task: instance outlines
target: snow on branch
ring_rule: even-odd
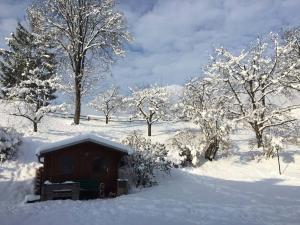
[[[287,77],[286,72],[287,62],[285,57],[283,57],[288,47],[280,44],[276,35],[272,34],[270,40],[264,40],[259,37],[257,41],[248,51],[244,51],[239,55],[235,56],[225,49],[217,49],[212,64],[208,66],[205,72],[207,76],[217,80],[227,91],[224,92],[229,98],[234,100],[229,110],[238,120],[242,120],[248,123],[255,133],[258,147],[263,147],[263,137],[266,130],[271,130],[283,125],[291,124],[296,120],[290,114],[291,110],[297,108],[297,106],[291,105],[283,105],[277,101],[282,97],[286,97],[291,93],[284,88]]]
[[[148,135],[151,136],[151,125],[160,119],[164,119],[168,117],[170,95],[166,87],[162,87],[155,85],[148,88],[142,89],[131,89],[132,95],[124,100],[128,104],[128,108],[131,109],[135,117],[142,118],[147,122],[148,126]]]
[[[119,93],[119,92],[118,88],[114,87],[97,96],[96,97],[95,99],[91,101],[89,105],[98,111],[102,112],[105,116],[106,118],[106,124],[108,123],[110,116],[122,107],[123,103],[123,98]]]

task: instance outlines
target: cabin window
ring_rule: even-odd
[[[108,173],[108,169],[109,163],[107,159],[103,158],[96,158],[93,162],[93,163],[92,167],[93,173],[98,174],[99,174],[103,175]]]
[[[74,159],[72,157],[66,156],[64,156],[60,158],[60,173],[63,175],[68,175],[73,173],[74,169]]]

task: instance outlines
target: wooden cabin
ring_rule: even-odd
[[[44,147],[39,150],[37,155],[39,162],[44,165],[39,171],[38,177],[39,185],[37,192],[40,192],[42,200],[66,198],[79,199],[86,199],[104,197],[112,197],[122,194],[127,187],[126,179],[119,180],[118,171],[123,157],[127,155],[130,149],[126,146],[107,140],[95,135],[82,135],[77,137],[72,138],[57,142]]]

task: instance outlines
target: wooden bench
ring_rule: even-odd
[[[97,191],[97,192],[99,191],[99,187],[100,183],[95,180],[78,180],[78,181],[80,184],[80,190],[87,191]]]
[[[80,184],[80,189],[81,193],[86,193],[90,192],[96,193],[97,198],[101,198],[105,197],[104,188],[105,188],[104,183],[102,183],[96,180],[78,180],[78,181]]]
[[[80,188],[80,184],[77,182],[73,182],[75,183],[63,183],[47,184],[43,184],[42,188],[41,199],[42,201],[60,199],[67,199],[78,200],[79,198]]]
[[[117,196],[123,195],[126,194],[124,195],[128,194],[128,179],[117,179]]]

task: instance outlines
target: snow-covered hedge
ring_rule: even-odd
[[[215,139],[208,139],[205,135],[201,133],[188,130],[184,130],[177,133],[174,137],[170,139],[171,142],[170,147],[172,150],[171,159],[173,163],[177,166],[185,167],[194,166],[199,166],[203,160],[211,160],[215,159],[220,156],[225,156],[229,154],[229,150],[231,145],[230,140],[225,138],[227,136],[219,136],[218,141],[216,148],[213,153],[213,157],[211,159],[206,155],[211,155],[210,148],[211,145],[215,144]]]
[[[18,149],[17,148],[21,143],[22,135],[19,133],[13,128],[1,128],[0,126],[0,162],[3,162],[7,160],[13,159],[16,155]]]
[[[177,166],[187,167],[192,166],[195,162],[195,161],[200,153],[199,152],[195,146],[200,146],[200,141],[199,143],[200,138],[196,138],[196,134],[192,132],[188,131],[181,131],[176,134],[170,141],[171,141],[171,146],[170,146],[172,150],[171,159],[173,163]]]
[[[157,184],[156,176],[155,175],[158,171],[169,174],[171,167],[171,162],[167,159],[168,151],[164,144],[156,143],[151,143],[151,140],[143,137],[135,132],[127,137],[123,140],[123,143],[130,146],[135,151],[125,159],[126,166],[132,183],[137,187],[149,187]]]

